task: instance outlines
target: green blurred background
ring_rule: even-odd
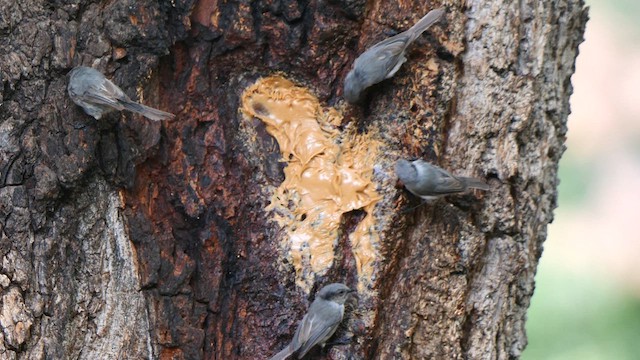
[[[618,360],[640,360],[640,0],[589,0],[590,18],[572,81],[575,91],[571,99],[572,113],[569,118],[568,146],[560,165],[559,207],[556,211],[554,223],[549,226],[549,233],[536,277],[536,288],[528,314],[527,329],[529,343],[521,358],[525,360],[609,359]]]

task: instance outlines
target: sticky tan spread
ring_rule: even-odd
[[[367,213],[349,237],[359,276],[359,289],[371,283],[373,274],[373,264],[378,254],[377,246],[378,241],[373,210],[380,197],[376,192],[372,179],[373,163],[380,143],[370,134],[361,135],[350,129],[339,131],[336,126],[341,123],[342,115],[333,108],[322,108],[317,98],[308,91],[279,76],[273,76],[259,80],[245,91],[242,97],[241,110],[247,120],[257,118],[264,122],[268,133],[275,138],[279,145],[283,160],[287,165],[284,170],[285,180],[275,191],[267,210],[288,233],[280,247],[286,252],[296,272],[296,284],[309,291],[317,275],[323,275],[333,263],[342,214],[357,209],[362,209]]]

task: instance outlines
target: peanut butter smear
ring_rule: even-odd
[[[241,110],[247,121],[256,118],[265,123],[267,131],[278,142],[283,162],[287,163],[284,182],[273,192],[271,203],[267,208],[272,217],[287,233],[280,245],[296,271],[296,284],[309,292],[317,275],[324,275],[333,263],[342,214],[357,209],[363,210],[366,214],[349,237],[357,268],[359,290],[372,283],[374,262],[378,256],[378,238],[373,210],[380,198],[372,181],[373,165],[380,143],[369,134],[357,134],[352,128],[340,132],[336,126],[341,123],[342,115],[334,108],[323,108],[316,97],[307,90],[279,76],[273,76],[259,80],[243,92]]]

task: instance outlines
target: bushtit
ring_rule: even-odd
[[[83,108],[85,112],[96,119],[100,119],[104,114],[116,110],[127,110],[138,113],[152,120],[160,120],[173,119],[175,115],[140,104],[133,101],[117,86],[110,81],[100,72],[92,68],[80,66],[73,69],[70,73],[70,78],[68,86],[68,92],[70,97],[75,103]]]
[[[324,346],[327,340],[333,335],[343,318],[344,310],[344,304],[349,294],[355,291],[340,283],[333,283],[323,287],[317,294],[307,313],[299,324],[293,339],[290,344],[277,354],[270,359],[273,360],[282,360],[286,359],[293,354],[296,354],[298,359],[302,359],[310,349],[317,344]]]
[[[463,177],[457,177],[438,167],[430,164],[422,160],[416,160],[411,162],[401,159],[396,162],[395,171],[398,177],[409,191],[415,195],[427,200],[432,200],[445,195],[464,192],[471,188],[485,190],[489,190],[490,186],[482,180],[473,178]]]
[[[357,103],[360,99],[364,90],[372,85],[392,77],[406,60],[405,53],[406,48],[418,37],[433,24],[440,19],[444,13],[444,9],[440,8],[431,11],[427,14],[408,30],[380,42],[376,44],[367,50],[356,59],[351,70],[347,75],[344,82],[344,96],[347,101],[351,103]]]

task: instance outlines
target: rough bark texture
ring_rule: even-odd
[[[556,199],[557,169],[564,143],[574,62],[588,15],[581,0],[463,1],[446,2],[363,0],[180,1],[120,0],[100,2],[74,1],[0,0],[0,187],[0,358],[5,359],[265,359],[288,343],[316,288],[336,280],[361,289],[358,306],[352,304],[337,337],[353,336],[349,345],[331,347],[328,358],[500,359],[517,358],[526,345],[525,316],[534,287],[534,275]],[[364,133],[376,133],[382,143],[372,177],[381,198],[374,211],[378,241],[372,276],[366,279],[358,272],[349,234],[363,218],[361,211],[345,213],[331,266],[312,279],[312,290],[297,286],[295,272],[286,250],[287,235],[266,210],[272,192],[284,179],[279,148],[260,121],[240,114],[242,92],[259,78],[277,73],[312,91],[325,106],[335,105]],[[407,28],[430,9],[447,5],[446,19],[428,31],[409,51],[407,62],[394,78],[374,87],[362,108],[341,105],[341,82],[357,54],[384,37]],[[83,113],[66,95],[66,72],[79,63],[100,69],[133,98],[179,115],[173,122],[155,123],[131,114],[113,114],[98,122]],[[457,173],[485,177],[496,186],[492,192],[452,197],[402,213],[418,202],[398,186],[391,166],[398,157],[423,157]]]

